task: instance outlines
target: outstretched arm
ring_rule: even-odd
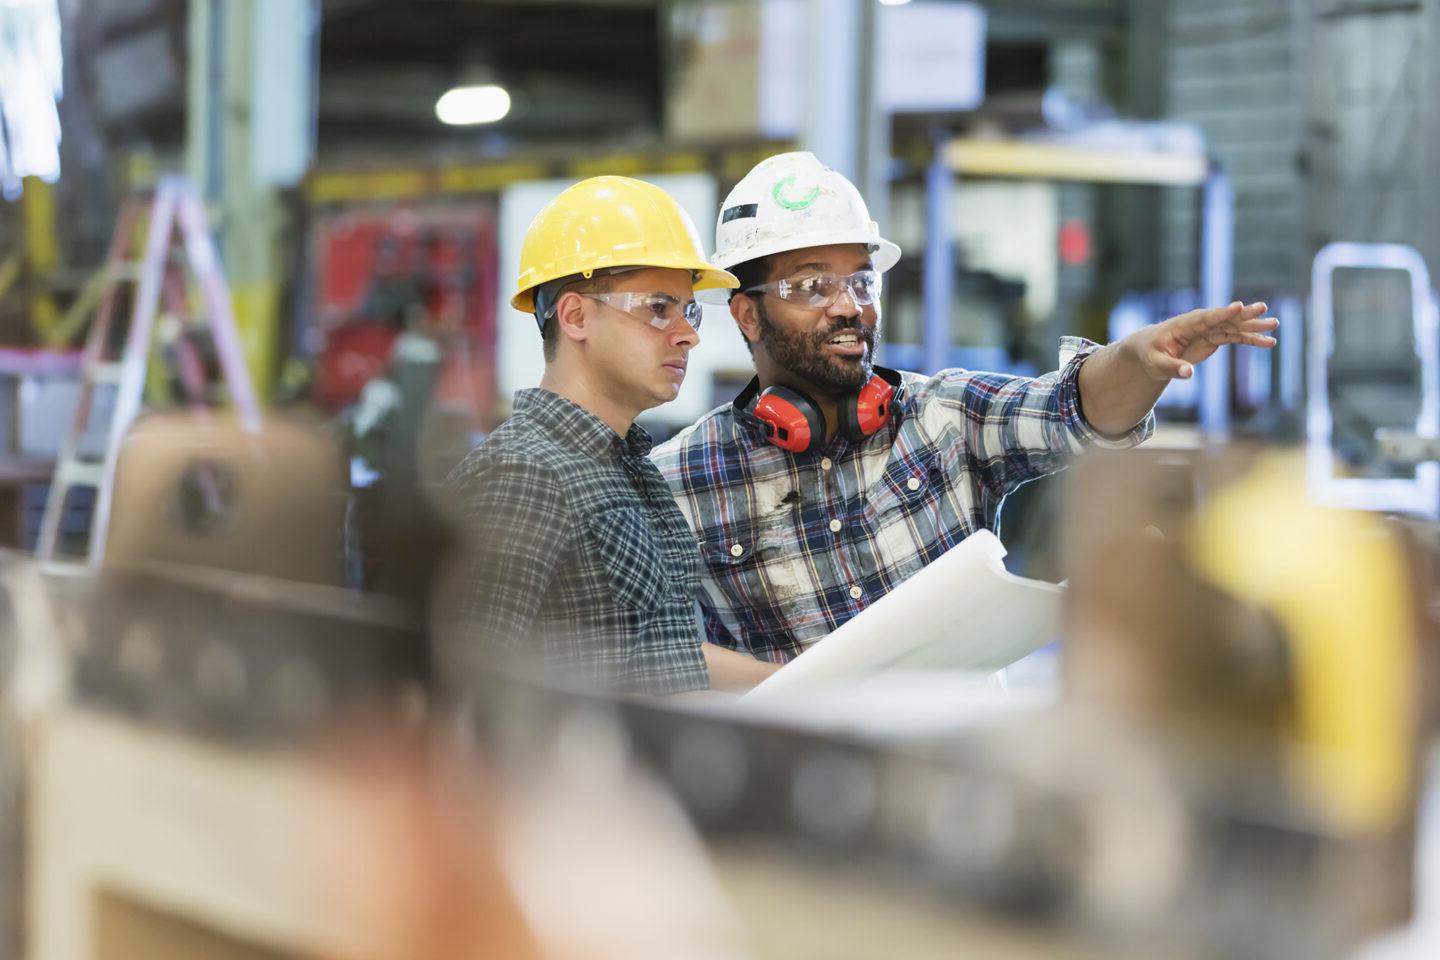
[[[760,660],[744,653],[706,642],[702,647],[710,679],[710,689],[734,692],[746,692],[778,670],[783,664]]]
[[[1239,300],[1225,307],[1198,309],[1141,329],[1095,352],[1086,360],[1079,373],[1078,384],[1085,419],[1096,431],[1114,436],[1130,430],[1146,416],[1171,379],[1188,379],[1194,375],[1194,365],[1210,358],[1221,345],[1232,344],[1268,348],[1275,346],[1275,338],[1266,334],[1278,327],[1278,319],[1262,316],[1268,307],[1263,303],[1243,304]]]

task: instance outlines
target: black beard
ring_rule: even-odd
[[[764,302],[756,300],[760,339],[771,361],[804,383],[799,386],[812,388],[812,392],[832,396],[857,391],[873,377],[873,359],[879,324],[872,329],[862,324],[858,315],[836,319],[828,330],[812,334],[787,334],[770,321]],[[846,362],[828,355],[824,350],[825,342],[842,332],[854,333],[867,347],[866,355],[858,364]]]

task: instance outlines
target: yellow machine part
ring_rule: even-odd
[[[1346,831],[1382,830],[1403,815],[1410,801],[1415,747],[1417,644],[1416,605],[1403,551],[1377,516],[1314,506],[1306,499],[1303,464],[1297,457],[1263,459],[1250,474],[1217,494],[1197,516],[1192,539],[1192,559],[1201,574],[1239,599],[1264,607],[1284,628],[1289,642],[1295,689],[1293,772],[1312,807],[1331,828]]]

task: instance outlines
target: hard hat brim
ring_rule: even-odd
[[[692,288],[694,292],[713,289],[737,288],[740,280],[726,270],[711,263],[684,258],[654,262],[605,265],[596,271],[616,267],[626,267],[636,269],[677,269],[689,271],[696,276]],[[542,284],[575,274],[563,274],[538,279],[530,286],[516,293],[511,299],[511,306],[520,312],[533,314],[535,291]]]
[[[873,234],[857,232],[849,235],[832,231],[823,231],[809,234],[797,234],[777,238],[769,243],[756,245],[745,249],[743,255],[727,257],[716,256],[714,260],[716,266],[728,270],[739,264],[782,253],[787,253],[808,248],[856,243],[873,248],[872,259],[875,269],[882,274],[895,266],[901,256],[901,249],[897,244]]]

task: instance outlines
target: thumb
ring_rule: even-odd
[[[1152,365],[1155,370],[1162,378],[1171,379],[1190,379],[1195,372],[1192,364],[1162,352],[1157,351],[1152,356]]]

